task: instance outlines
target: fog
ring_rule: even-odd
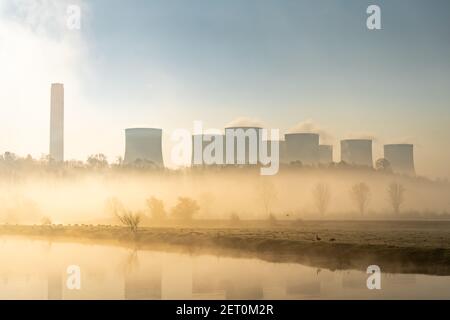
[[[195,200],[200,208],[194,216],[195,220],[229,220],[232,214],[242,220],[266,220],[270,215],[279,220],[322,219],[360,219],[447,218],[450,210],[450,187],[448,182],[439,182],[360,169],[282,168],[277,176],[259,176],[259,168],[247,169],[191,169],[158,171],[118,168],[88,169],[48,168],[17,173],[3,173],[0,182],[0,223],[21,224],[40,224],[44,217],[49,217],[53,223],[69,224],[94,223],[114,223],[113,215],[106,209],[106,201],[114,197],[121,201],[127,209],[149,215],[145,200],[151,197],[155,197],[163,201],[169,218],[171,220],[171,208],[175,206],[179,197],[188,197]],[[405,191],[400,214],[394,214],[387,191],[389,185],[395,182],[404,187]],[[352,186],[361,182],[366,184],[370,189],[365,213],[360,213],[351,192]],[[329,192],[329,204],[323,214],[319,214],[316,197],[314,191],[319,184],[326,185]]]

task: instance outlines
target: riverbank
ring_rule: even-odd
[[[48,240],[117,245],[143,250],[160,250],[186,252],[190,254],[210,254],[237,257],[252,257],[273,262],[299,263],[315,267],[336,270],[352,269],[365,270],[367,266],[375,264],[380,266],[383,272],[396,273],[413,273],[439,275],[450,275],[450,222],[378,221],[305,221],[297,224],[282,224],[277,226],[252,228],[246,225],[238,227],[223,227],[219,228],[205,227],[188,228],[184,227],[140,228],[137,234],[132,234],[127,228],[115,226],[90,226],[86,225],[76,226],[18,226],[6,225],[0,226],[0,236],[21,236]]]

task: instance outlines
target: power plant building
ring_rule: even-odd
[[[126,142],[124,162],[126,164],[135,164],[139,161],[152,164],[156,167],[164,167],[162,151],[162,129],[148,128],[131,128],[125,130],[126,134]]]
[[[64,88],[63,84],[56,83],[51,85],[51,99],[50,122],[50,141],[49,152],[50,160],[56,162],[64,162]]]
[[[288,164],[288,162],[286,158],[286,144],[284,140],[276,140],[278,141],[272,140],[264,140],[262,145],[266,145],[267,151],[267,153],[266,153],[268,157],[272,157],[272,144],[278,143],[278,153],[279,159],[278,159],[280,164]]]
[[[389,162],[392,169],[394,173],[404,174],[411,175],[415,175],[414,154],[414,146],[411,144],[390,144],[384,146],[384,158]]]
[[[319,163],[323,165],[327,165],[333,162],[333,146],[331,145],[319,145]]]
[[[314,133],[294,133],[285,135],[286,153],[287,159],[289,163],[300,162],[304,165],[317,165],[319,161],[319,135]]]
[[[372,140],[364,139],[351,139],[347,140],[341,140],[341,160],[346,163],[351,165],[362,166],[373,167],[372,142]]]
[[[260,160],[259,153],[259,147],[262,140],[262,128],[258,127],[230,127],[225,129],[225,140],[226,160],[226,164],[245,165],[254,165],[258,164]]]

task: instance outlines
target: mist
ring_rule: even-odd
[[[45,216],[50,218],[53,223],[64,224],[93,223],[114,223],[114,218],[106,208],[107,199],[116,198],[128,209],[149,216],[146,200],[152,197],[162,200],[170,222],[172,208],[176,205],[179,197],[187,197],[196,201],[200,208],[194,216],[194,220],[229,220],[232,215],[237,216],[242,220],[266,220],[271,216],[278,220],[355,219],[385,219],[420,218],[429,219],[444,217],[450,210],[449,194],[450,188],[448,182],[435,182],[424,178],[410,177],[359,169],[305,168],[282,167],[279,174],[275,176],[260,176],[258,168],[235,168],[187,169],[158,171],[124,168],[87,169],[48,167],[44,170],[24,170],[23,175],[13,171],[8,172],[2,171],[3,178],[0,183],[0,222],[14,224],[39,224]],[[394,215],[387,191],[391,183],[399,184],[406,190],[399,215]],[[369,192],[366,211],[361,215],[351,193],[352,186],[361,182],[368,186]],[[319,214],[314,191],[318,185],[326,185],[329,192],[329,202],[326,212]]]

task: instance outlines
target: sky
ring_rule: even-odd
[[[192,130],[194,120],[203,121],[205,128],[222,128],[231,122],[247,120],[286,132],[307,130],[321,133],[323,142],[335,145],[335,160],[339,160],[339,139],[351,137],[374,138],[374,159],[382,157],[382,146],[386,143],[415,143],[416,169],[420,175],[450,178],[450,125],[450,2],[443,0],[422,1],[410,0],[387,1],[339,0],[190,0],[90,0],[0,0],[0,152],[10,151],[22,155],[30,154],[37,157],[48,153],[50,84],[61,81],[65,86],[65,137],[66,159],[86,159],[89,154],[105,153],[112,162],[124,153],[124,128],[136,126],[154,126],[163,128],[165,157],[169,159],[172,131],[181,127]],[[367,8],[371,3],[381,7],[382,30],[367,30]],[[67,7],[74,4],[81,7],[81,28],[73,31],[67,27]]]

